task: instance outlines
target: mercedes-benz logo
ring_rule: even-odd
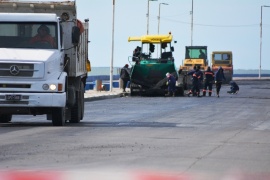
[[[20,71],[18,67],[19,66],[13,65],[11,66],[10,67],[10,71],[11,75],[15,75],[14,76],[19,74]]]

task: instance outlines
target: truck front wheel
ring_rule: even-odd
[[[12,117],[12,115],[10,114],[4,114],[0,115],[0,123],[7,123],[11,121]]]
[[[78,123],[83,119],[84,113],[84,85],[81,81],[80,88],[81,89],[77,92],[76,93],[76,101],[75,105],[71,108],[71,118],[69,122],[72,123]]]
[[[65,107],[60,107],[62,108],[54,108],[52,111],[52,122],[53,126],[64,126],[65,124]]]

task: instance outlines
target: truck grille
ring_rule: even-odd
[[[31,85],[29,84],[0,84],[0,88],[31,88]]]
[[[32,77],[34,73],[34,64],[28,64],[10,63],[0,63],[0,76],[5,77],[15,77],[13,76],[20,77]]]

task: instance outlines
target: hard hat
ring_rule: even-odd
[[[166,73],[167,78],[169,75],[170,77],[170,73]]]

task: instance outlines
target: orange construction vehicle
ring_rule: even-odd
[[[207,46],[186,46],[185,49],[185,59],[184,59],[182,64],[179,69],[179,84],[182,84],[185,90],[190,89],[192,86],[192,77],[185,76],[192,70],[193,70],[194,66],[200,66],[201,71],[205,71],[208,65],[207,52]]]
[[[211,56],[212,58],[212,69],[215,73],[220,66],[224,69],[224,74],[226,79],[226,83],[228,83],[232,80],[233,74],[233,56],[231,51],[213,51]]]

